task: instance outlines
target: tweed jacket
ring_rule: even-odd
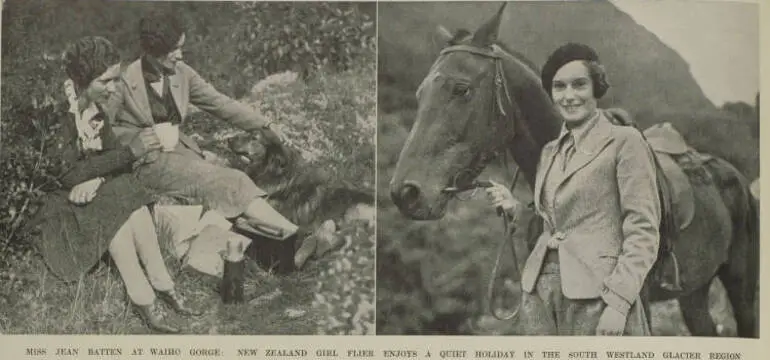
[[[538,167],[534,190],[535,210],[545,221],[545,231],[540,235],[532,252],[526,262],[522,274],[522,286],[525,291],[532,293],[548,248],[558,248],[563,295],[572,299],[603,298],[607,304],[625,313],[638,297],[645,279],[656,259],[659,243],[660,209],[653,156],[649,147],[637,129],[627,126],[613,125],[600,110],[600,117],[577,144],[577,150],[569,161],[563,177],[555,188],[551,203],[544,204],[542,197],[544,181],[556,158],[558,138],[544,145]]]
[[[252,130],[264,126],[264,121],[260,115],[250,107],[235,100],[219,92],[202,78],[195,70],[180,60],[175,66],[175,74],[169,77],[170,91],[183,123],[188,112],[188,108],[191,104],[244,130]],[[154,124],[142,69],[142,63],[141,58],[127,66],[122,76],[115,94],[109,101],[108,110],[115,120],[113,130],[121,143],[126,144],[135,136],[141,128],[149,127]],[[180,132],[180,142],[199,154],[203,154],[194,139]]]

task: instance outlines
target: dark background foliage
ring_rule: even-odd
[[[414,93],[443,45],[436,28],[441,25],[452,31],[463,28],[473,31],[496,12],[500,3],[455,2],[450,4],[414,3],[380,3],[378,42],[378,145],[377,319],[378,334],[450,334],[489,333],[499,330],[483,311],[483,295],[502,234],[501,223],[482,196],[451,203],[446,218],[432,222],[410,221],[397,211],[389,196],[388,184],[401,149],[415,118],[416,104]],[[541,66],[549,53],[567,41],[580,41],[596,48],[607,70],[612,86],[599,107],[620,107],[628,110],[643,128],[664,121],[671,122],[695,149],[721,156],[732,162],[752,180],[759,175],[758,114],[754,104],[736,102],[717,107],[707,99],[689,71],[688,64],[674,51],[630,17],[605,1],[586,3],[517,2],[509,5],[501,23],[499,39]],[[686,332],[676,320],[657,321],[668,316],[679,316],[675,305],[667,304],[664,311],[657,313],[653,327],[658,334],[674,335]],[[498,166],[493,166],[480,176],[508,183],[511,176]],[[531,190],[522,185],[516,189],[521,198],[531,197]],[[501,274],[515,279],[508,259]],[[506,308],[514,306],[517,300],[515,296],[504,299]],[[725,323],[728,312],[723,311],[716,316],[720,323]]]

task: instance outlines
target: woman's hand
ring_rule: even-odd
[[[161,149],[161,143],[154,130],[148,127],[149,128],[144,128],[133,138],[129,144],[130,150],[137,159],[142,157],[149,152]]]
[[[268,123],[263,127],[261,128],[262,140],[265,149],[269,149],[268,153],[272,152],[277,153],[282,164],[281,166],[290,159],[289,152],[280,134],[275,131],[270,127],[270,123]]]
[[[104,181],[104,178],[99,177],[79,184],[72,188],[69,195],[69,200],[73,203],[80,205],[86,204],[93,200],[96,195],[98,189]]]
[[[627,316],[615,309],[609,306],[606,306],[601,316],[597,327],[596,334],[602,336],[619,336],[623,334],[626,324]]]
[[[493,186],[486,188],[487,195],[495,208],[500,207],[509,214],[513,214],[519,206],[520,202],[513,197],[513,195],[509,189],[501,184],[495,182],[490,180]]]

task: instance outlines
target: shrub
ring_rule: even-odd
[[[288,70],[300,73],[304,77],[322,67],[330,67],[336,71],[346,70],[352,67],[358,57],[373,49],[375,45],[375,28],[374,19],[363,8],[372,4],[328,3],[274,3],[250,2],[239,4],[243,12],[241,19],[236,25],[232,37],[239,39],[236,60],[247,76],[263,77],[267,75]]]

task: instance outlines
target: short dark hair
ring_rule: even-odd
[[[184,24],[179,20],[177,16],[167,12],[155,12],[147,15],[140,20],[139,29],[139,37],[141,50],[152,56],[159,57],[167,54],[175,48],[178,42],[185,31]]]
[[[542,85],[544,89],[551,98],[552,94],[552,84],[553,78],[558,70],[563,66],[572,61],[582,61],[587,67],[593,86],[594,97],[598,99],[604,96],[610,86],[607,77],[605,69],[600,63],[599,57],[595,50],[586,45],[578,43],[567,43],[556,50],[550,55],[542,69],[541,76]]]
[[[120,54],[110,41],[102,37],[91,36],[84,37],[68,45],[64,52],[63,57],[65,71],[68,77],[73,80],[76,86],[81,89],[85,88],[95,79],[101,75],[112,66],[120,62]]]

